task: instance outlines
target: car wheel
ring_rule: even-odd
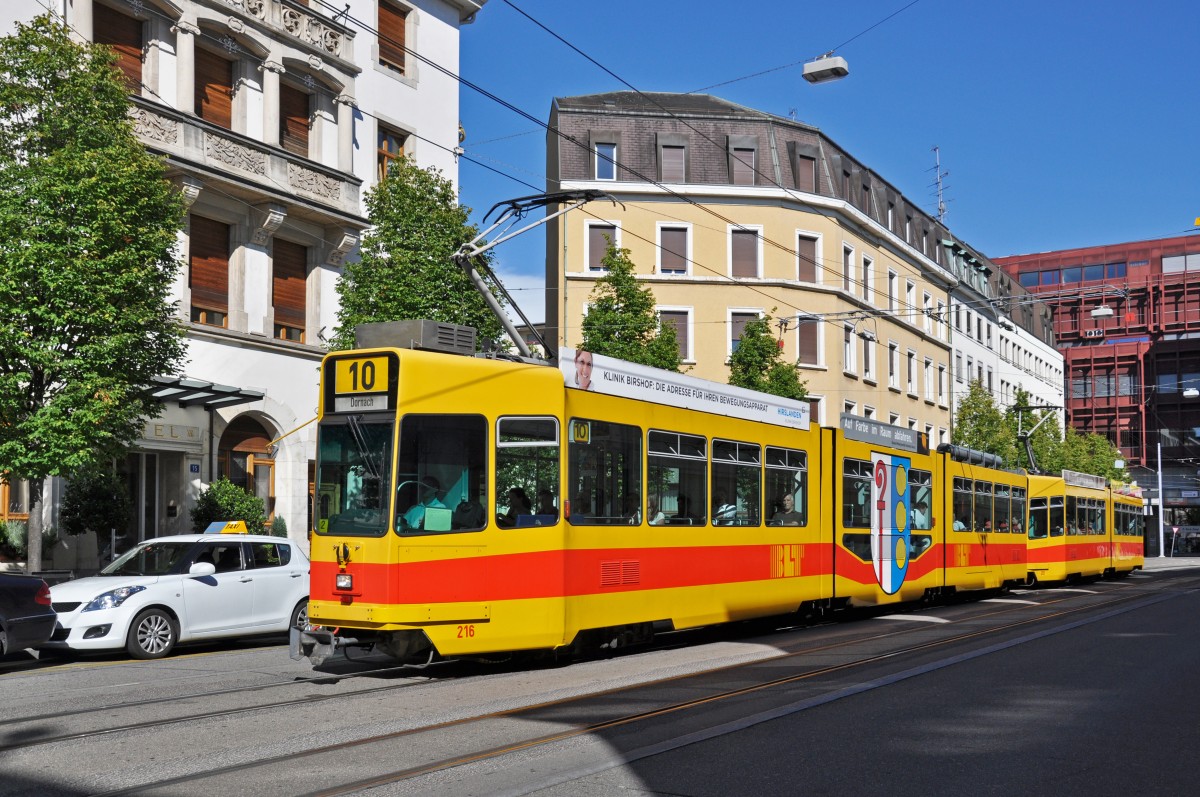
[[[136,616],[128,633],[126,648],[131,656],[138,659],[155,659],[164,657],[172,651],[178,639],[178,629],[173,617],[159,609],[147,609]]]
[[[292,612],[289,628],[302,628],[308,624],[308,597],[297,603]]]

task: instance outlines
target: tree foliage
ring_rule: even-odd
[[[989,391],[976,379],[970,383],[967,395],[960,402],[955,418],[952,439],[954,444],[997,455],[1010,464],[1016,462],[1016,443],[1014,429],[1006,420]]]
[[[582,348],[590,352],[667,370],[678,371],[681,362],[679,346],[673,325],[663,325],[655,310],[655,300],[652,290],[638,282],[629,250],[617,248],[610,242],[602,263],[606,273],[598,279],[590,297],[588,312],[582,322]]]
[[[246,522],[249,533],[256,534],[264,533],[266,517],[264,503],[260,498],[249,493],[243,488],[223,477],[212,484],[200,494],[195,507],[190,511],[194,531],[203,532],[212,522],[225,522],[241,520]]]
[[[148,390],[152,376],[177,372],[185,346],[169,295],[180,265],[173,254],[184,211],[180,192],[164,179],[163,162],[146,151],[134,136],[126,90],[115,70],[109,49],[75,43],[63,25],[43,15],[0,40],[0,252],[0,470],[31,482],[31,498],[37,502],[46,476],[70,475],[123,452],[161,407]],[[30,558],[39,556],[40,512],[34,511],[30,523]]]
[[[1119,481],[1127,482],[1131,478],[1124,468],[1117,468],[1114,463],[1122,458],[1119,450],[1107,437],[1089,432],[1081,432],[1068,427],[1063,443],[1063,468],[1102,476]]]
[[[1057,411],[1053,409],[1032,409],[1030,394],[1022,388],[1018,388],[1013,403],[1005,412],[1005,420],[1011,429],[1016,446],[1015,465],[1030,470],[1030,463],[1026,448],[1019,438],[1019,434],[1032,432],[1029,437],[1030,446],[1033,450],[1037,470],[1047,473],[1059,473],[1063,467],[1063,432],[1058,419]]]
[[[783,354],[778,342],[771,333],[771,316],[767,315],[762,318],[751,320],[745,324],[740,342],[730,358],[730,373],[729,384],[787,398],[802,400],[808,396],[805,384],[800,378],[798,365],[784,361]]]
[[[60,527],[63,532],[70,535],[79,535],[89,531],[105,535],[115,529],[123,531],[128,523],[133,507],[124,481],[111,470],[97,468],[74,476],[65,489],[59,512]]]
[[[422,169],[405,157],[392,162],[387,178],[379,182],[364,198],[372,227],[364,236],[359,259],[346,265],[336,287],[340,301],[338,325],[331,347],[335,349],[354,348],[354,329],[360,323],[414,319],[426,319],[475,327],[480,343],[499,341],[503,327],[462,269],[451,258],[460,247],[477,236],[477,229],[468,223],[470,210],[458,203],[454,185],[436,169]],[[490,263],[490,255],[485,253],[484,264]]]

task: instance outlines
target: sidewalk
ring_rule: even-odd
[[[1147,556],[1145,560],[1144,570],[1148,571],[1167,570],[1191,568],[1200,568],[1200,556],[1189,555],[1185,556],[1169,557]]]

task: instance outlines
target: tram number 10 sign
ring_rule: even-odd
[[[332,378],[332,395],[335,413],[348,412],[377,411],[392,409],[394,403],[393,358],[387,355],[371,355],[373,356],[337,358],[326,363],[326,379]]]

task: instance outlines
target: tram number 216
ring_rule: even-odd
[[[476,631],[476,627],[473,625],[459,625],[457,628],[457,637],[461,639],[475,637]]]

